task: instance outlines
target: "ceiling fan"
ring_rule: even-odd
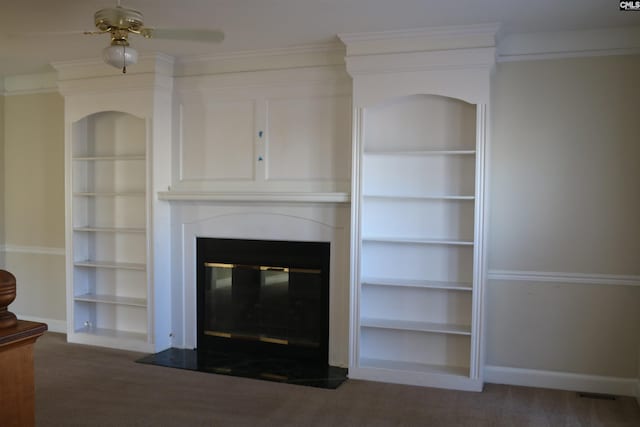
[[[129,34],[139,35],[148,39],[164,39],[188,41],[213,42],[221,42],[224,38],[224,33],[218,30],[198,29],[158,29],[144,26],[142,12],[121,6],[120,0],[115,7],[101,9],[94,13],[95,25],[98,31],[86,32],[84,34],[102,34],[109,33],[111,38],[110,45],[103,50],[103,58],[106,63],[117,68],[122,68],[122,72],[126,74],[127,66],[137,63],[138,55],[136,50],[129,45]]]

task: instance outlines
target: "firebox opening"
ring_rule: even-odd
[[[328,367],[329,315],[329,278],[330,242],[310,242],[208,238],[197,238],[197,345],[198,363],[215,372],[290,382],[294,377],[326,375]]]

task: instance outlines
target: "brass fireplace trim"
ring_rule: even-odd
[[[227,332],[215,331],[211,331],[207,330],[203,332],[206,335],[218,337],[223,338],[229,338],[258,341],[275,344],[285,345],[289,345],[289,340],[277,338],[261,336],[255,336],[236,334],[232,334]]]
[[[205,267],[214,268],[225,268],[229,269],[236,268],[242,268],[258,270],[263,271],[273,271],[297,273],[320,274],[322,270],[318,269],[292,268],[277,266],[271,266],[253,265],[239,264],[217,263],[205,262],[204,265]]]

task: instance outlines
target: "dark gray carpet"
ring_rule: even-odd
[[[37,341],[35,350],[36,402],[36,420],[38,426],[472,426],[617,426],[640,427],[640,409],[634,398],[623,397],[612,401],[582,398],[571,392],[487,384],[483,393],[475,393],[349,380],[336,390],[329,390],[159,367],[134,363],[142,354],[65,343],[65,335],[48,333]]]

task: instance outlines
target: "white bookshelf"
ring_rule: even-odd
[[[350,370],[351,377],[467,389],[482,387],[473,377],[472,366],[479,356],[473,343],[481,329],[474,319],[474,306],[479,300],[480,280],[477,267],[480,245],[477,223],[479,203],[484,195],[478,191],[479,158],[483,153],[483,139],[477,136],[478,122],[483,117],[477,106],[461,100],[433,95],[419,94],[401,97],[363,108],[360,117],[359,177],[355,187],[360,190],[355,223],[357,229],[357,329],[356,358]]]
[[[448,27],[392,32],[339,34],[347,49],[345,61],[353,82],[353,133],[351,263],[351,327],[349,376],[353,378],[474,391],[483,390],[483,343],[486,219],[487,130],[491,72],[495,64],[495,25],[469,27]]]
[[[148,327],[148,296],[149,285],[147,271],[147,194],[146,121],[129,114],[111,111],[92,114],[72,124],[70,173],[71,201],[71,294],[69,299],[72,330],[69,335],[69,341],[136,349],[149,348],[150,334]]]
[[[104,73],[101,69],[79,62],[53,64],[57,71],[59,91],[65,97],[65,255],[66,273],[67,341],[149,353],[154,353],[171,347],[171,281],[170,206],[156,198],[155,194],[171,185],[172,94],[173,72],[170,58],[152,55],[140,60],[132,74],[122,79]]]

